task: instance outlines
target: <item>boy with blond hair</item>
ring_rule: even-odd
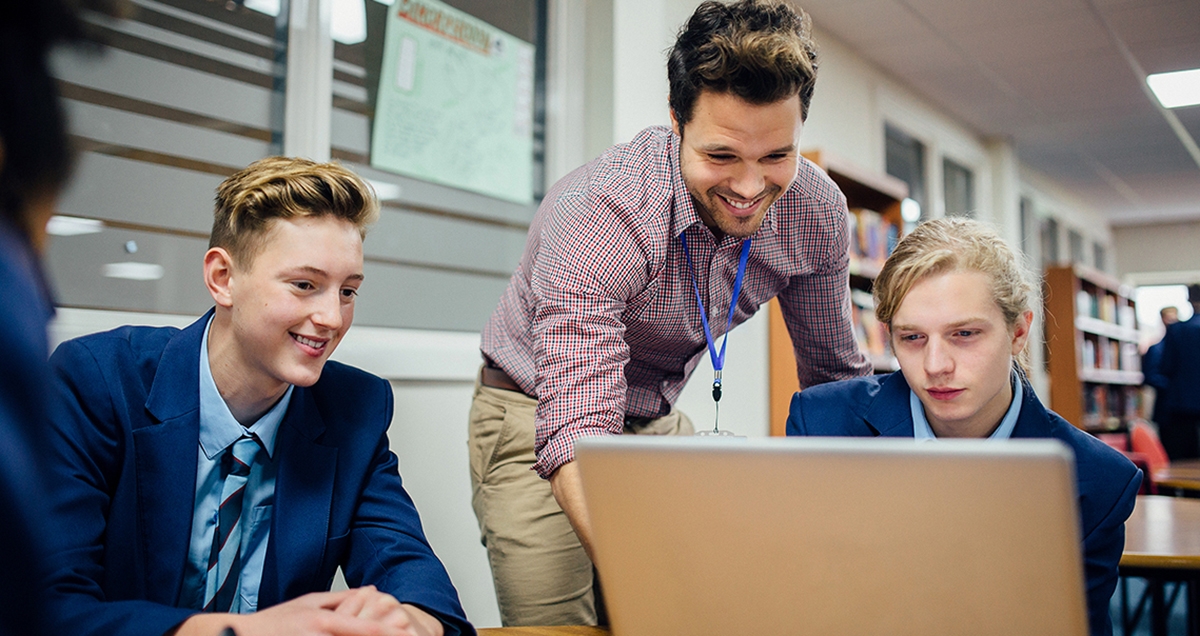
[[[47,508],[63,529],[53,540],[48,595],[58,634],[217,634],[230,627],[238,634],[370,634],[409,635],[473,634],[446,572],[424,537],[416,509],[403,488],[386,436],[394,406],[387,381],[328,359],[351,324],[363,270],[362,240],[379,207],[367,184],[339,165],[276,157],[261,160],[227,179],[218,189],[213,231],[202,271],[216,307],[186,329],[126,327],[62,343],[51,359],[60,409],[53,418],[47,467],[53,481]],[[353,590],[328,593],[339,565]]]
[[[1040,306],[1039,282],[1022,263],[1020,257],[989,227],[972,219],[946,218],[924,222],[899,243],[874,283],[875,314],[888,328],[900,371],[893,374],[856,379],[809,388],[793,396],[787,427],[787,435],[860,437],[1021,439],[1051,437],[1069,446],[1074,455],[1090,632],[1093,636],[1112,635],[1109,602],[1117,584],[1119,563],[1124,545],[1124,522],[1132,513],[1142,474],[1126,457],[1072,425],[1040,403],[1023,370],[1035,307]]]

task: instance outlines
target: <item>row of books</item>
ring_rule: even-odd
[[[851,289],[851,310],[855,336],[860,349],[874,356],[891,356],[891,348],[887,333],[886,327],[876,319],[874,312],[874,305],[870,294],[862,290]]]
[[[1136,343],[1104,339],[1104,340],[1085,337],[1081,349],[1081,363],[1086,368],[1131,371],[1140,371],[1140,357]]]
[[[850,252],[851,256],[866,260],[882,263],[895,247],[899,239],[899,228],[894,224],[885,221],[882,215],[872,210],[857,208],[852,210],[849,216]]]
[[[1081,289],[1076,295],[1076,311],[1078,315],[1088,316],[1129,328],[1136,328],[1136,314],[1133,306],[1113,295],[1100,290]]]
[[[1113,430],[1121,427],[1122,423],[1139,417],[1142,397],[1139,387],[1092,384],[1085,384],[1084,389],[1084,426],[1091,430]]]

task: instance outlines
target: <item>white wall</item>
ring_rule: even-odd
[[[1200,281],[1200,222],[1182,222],[1135,226],[1119,226],[1112,230],[1115,250],[1118,254],[1117,269],[1123,277],[1136,279],[1140,284],[1190,283]]]

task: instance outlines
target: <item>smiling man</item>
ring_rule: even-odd
[[[216,307],[186,329],[127,327],[62,343],[51,359],[60,410],[50,428],[52,454],[43,462],[52,479],[47,508],[61,530],[51,538],[49,601],[54,633],[218,635],[231,626],[239,636],[294,634],[426,636],[472,633],[447,574],[424,537],[416,509],[403,488],[386,434],[394,406],[387,381],[328,359],[350,327],[363,274],[362,238],[379,211],[372,192],[359,177],[337,165],[277,157],[259,161],[221,183],[203,273]],[[353,590],[328,593],[339,565]]]
[[[806,436],[1012,439],[1017,438],[1054,438],[1068,445],[1074,454],[1090,629],[1092,636],[1112,635],[1109,603],[1116,586],[1124,541],[1124,523],[1132,512],[1142,473],[1123,455],[1044,408],[1017,361],[1026,356],[1034,308],[1040,304],[1039,282],[1022,264],[1019,256],[992,230],[973,220],[948,218],[925,222],[902,239],[875,281],[876,315],[889,329],[900,372],[829,384],[794,395],[787,427],[788,434]]]
[[[470,449],[474,507],[492,567],[503,622],[507,625],[595,624],[598,619],[590,551],[590,527],[574,462],[574,444],[580,437],[621,434],[691,434],[693,424],[672,406],[702,355],[719,347],[721,336],[777,296],[793,341],[802,386],[863,375],[870,369],[855,345],[849,311],[847,210],[844,196],[824,173],[798,155],[798,148],[816,80],[816,53],[807,16],[780,0],[701,4],[679,34],[668,60],[670,128],[652,127],[563,178],[548,192],[533,221],[523,257],[482,336],[483,365],[470,416]]]

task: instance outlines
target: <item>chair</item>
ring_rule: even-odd
[[[1135,420],[1132,424],[1130,430],[1131,450],[1141,456],[1146,463],[1145,477],[1149,484],[1149,494],[1158,494],[1158,487],[1162,474],[1170,467],[1170,460],[1155,430],[1143,420]]]
[[[1166,473],[1170,467],[1170,460],[1155,430],[1144,421],[1139,419],[1132,422],[1130,428],[1130,441],[1131,451],[1127,455],[1137,459],[1144,473],[1143,490],[1151,494],[1179,495],[1188,489],[1186,481],[1171,480]],[[1121,623],[1125,634],[1131,633],[1146,612],[1148,603],[1163,604],[1163,612],[1169,612],[1181,595],[1185,581],[1176,581],[1168,579],[1147,579],[1147,586],[1130,612],[1128,576],[1122,575],[1120,579],[1121,605]],[[1189,625],[1196,609],[1188,607]],[[1188,633],[1196,633],[1191,628]]]

